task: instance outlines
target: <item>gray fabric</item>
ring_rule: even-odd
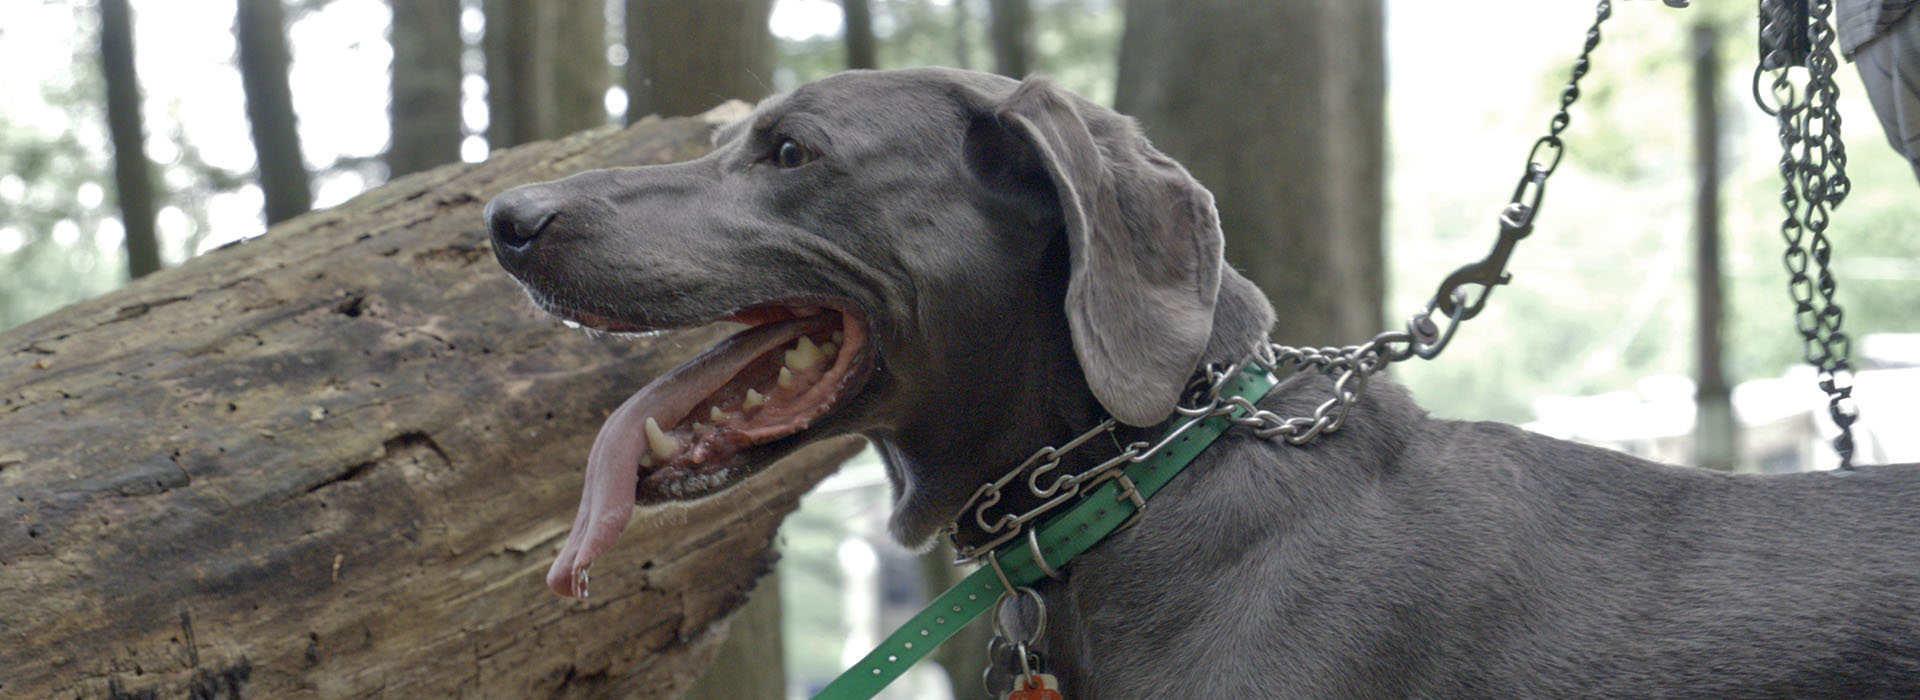
[[[1909,162],[1915,174],[1916,180],[1920,180],[1920,11],[1910,11],[1874,39],[1863,46],[1853,56],[1869,99],[1891,146]]]
[[[1916,5],[1916,0],[1835,0],[1834,13],[1834,22],[1842,55],[1853,59],[1861,46],[1879,36],[1908,13]]]
[[[1070,698],[1897,698],[1920,690],[1920,469],[1909,466],[1775,476],[1737,476],[1659,464],[1493,424],[1433,420],[1399,387],[1377,378],[1340,431],[1298,448],[1231,430],[1152,500],[1140,521],[1076,560],[1063,580],[1042,583],[1050,616],[1044,652]],[[1100,420],[1129,371],[1142,371],[1143,398],[1119,400],[1121,411],[1165,415],[1164,364],[1190,355],[1194,329],[1207,333],[1195,362],[1232,362],[1263,341],[1274,320],[1269,302],[1248,280],[1221,263],[1209,212],[1155,210],[1207,205],[1203,192],[1157,155],[1125,118],[1047,85],[964,72],[925,70],[846,73],[764,102],[747,121],[723,133],[716,153],[686,164],[595,172],[503,194],[552,208],[524,214],[545,228],[538,241],[495,253],[520,280],[553,304],[661,328],[701,323],[774,299],[835,299],[855,305],[872,323],[875,369],[863,392],[801,434],[742,454],[769,460],[807,440],[858,431],[879,447],[895,489],[894,535],[909,546],[924,543],[978,487],[1047,444],[1057,444]],[[1280,415],[1306,415],[1333,390],[1323,375],[1290,378],[1260,403]],[[1161,429],[1126,427],[1116,441],[1094,440],[1060,467],[1078,471]],[[768,157],[789,136],[821,153],[803,168],[774,168]],[[1086,335],[1142,346],[1134,356],[1085,356]],[[1071,296],[1089,283],[1129,301],[1089,310]]]

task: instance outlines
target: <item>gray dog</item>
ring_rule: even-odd
[[[1262,292],[1221,262],[1222,238],[1210,193],[1143,139],[1132,121],[1040,81],[930,69],[843,74],[763,102],[747,120],[720,131],[713,154],[688,163],[587,173],[502,194],[488,208],[497,258],[550,313],[607,332],[643,332],[733,320],[749,328],[645,387],[612,414],[593,449],[579,519],[547,582],[562,595],[584,594],[586,567],[618,537],[633,504],[697,497],[724,488],[808,440],[855,431],[883,453],[895,493],[891,533],[910,547],[929,541],[976,490],[1044,445],[1057,445],[1110,415],[1124,424],[1121,443],[1158,436],[1196,367],[1239,360],[1264,341],[1274,317]],[[1920,680],[1920,471],[1909,466],[1759,477],[1666,466],[1492,424],[1431,420],[1399,388],[1378,381],[1339,431],[1300,448],[1232,429],[1150,502],[1143,519],[1074,561],[1063,579],[1041,587],[1049,612],[1044,655],[1070,698],[1574,698],[1918,697]],[[1307,414],[1332,391],[1327,378],[1310,372],[1285,380],[1260,405],[1283,416]],[[1118,449],[1093,442],[1062,467],[1083,469]]]

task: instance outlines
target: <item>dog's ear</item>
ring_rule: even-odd
[[[1074,348],[1094,397],[1119,421],[1138,426],[1155,424],[1168,417],[1209,342],[1221,275],[1223,240],[1212,196],[1180,165],[1151,146],[1131,119],[1073,97],[1045,80],[1028,79],[995,110],[1001,126],[1026,143],[1052,181],[1070,248],[1071,270],[1065,305]]]

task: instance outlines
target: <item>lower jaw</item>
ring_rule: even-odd
[[[810,440],[802,436],[815,432],[815,423],[838,411],[862,390],[873,361],[868,331],[856,316],[844,311],[828,310],[822,320],[796,335],[831,353],[828,342],[845,349],[800,365],[793,364],[784,344],[738,372],[734,377],[696,405],[660,434],[680,446],[675,454],[643,456],[633,497],[641,505],[703,497],[722,490],[754,474]],[[794,371],[794,384],[787,384],[787,372]],[[756,402],[743,401],[752,393]]]

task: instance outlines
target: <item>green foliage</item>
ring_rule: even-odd
[[[0,112],[0,270],[5,270],[5,282],[0,284],[0,329],[17,325],[66,304],[112,289],[125,278],[125,257],[118,221],[108,215],[113,190],[106,146],[102,80],[96,66],[75,55],[72,81],[42,86],[43,106],[18,112]],[[27,30],[16,27],[0,30],[9,33]]]
[[[112,175],[112,153],[106,135],[103,79],[97,56],[97,18],[91,5],[72,7],[75,32],[66,73],[40,81],[41,104],[0,114],[0,271],[0,330],[18,325],[60,307],[114,289],[127,281],[124,239]],[[215,195],[238,190],[249,182],[242,175],[210,165],[184,133],[180,103],[146,103],[147,152],[167,155],[165,161],[153,164],[162,261],[171,266],[192,256],[212,230],[210,206]],[[27,26],[0,27],[0,35],[36,30]]]

